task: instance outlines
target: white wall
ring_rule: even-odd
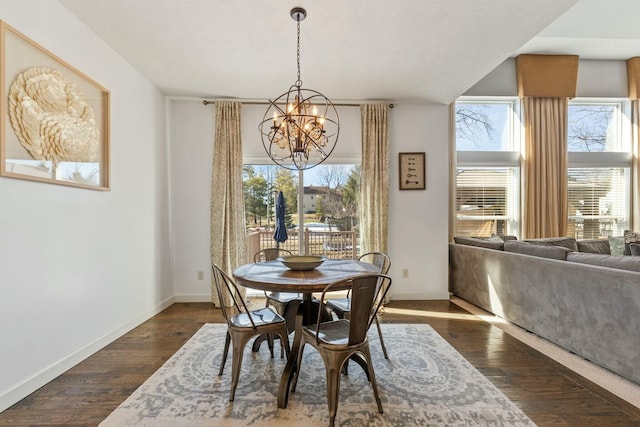
[[[205,106],[197,100],[170,100],[168,104],[170,157],[171,161],[171,212],[174,284],[177,301],[211,301],[210,280],[210,194],[211,172],[215,119],[215,105]],[[198,280],[197,271],[202,271],[204,275],[203,280]]]
[[[389,253],[393,263],[390,272],[393,281],[391,293],[393,299],[399,300],[410,299],[448,299],[448,270],[449,160],[448,139],[449,107],[442,105],[409,105],[397,104],[390,114],[391,164],[391,184],[389,222]],[[426,190],[399,191],[398,152],[426,152]],[[408,269],[408,278],[403,277],[403,269]]]
[[[2,292],[0,304],[0,410],[6,408],[172,302],[173,293],[170,264],[164,96],[100,39],[57,2],[45,0],[2,0],[0,15],[1,19],[111,91],[111,191],[106,192],[0,177],[0,285]]]
[[[391,294],[394,299],[447,299],[448,246],[448,106],[421,106],[396,104],[395,108],[389,111],[391,148],[390,243],[389,252],[392,259],[391,274],[394,280]],[[210,301],[209,214],[211,160],[214,131],[215,106],[204,107],[200,100],[173,99],[169,102],[171,170],[172,218],[176,299],[180,301]],[[427,189],[423,191],[398,191],[397,153],[402,151],[425,151],[427,155]],[[339,109],[341,125],[339,145],[331,156],[343,160],[357,156],[361,146],[360,117],[359,108],[344,107]],[[243,152],[254,160],[265,157],[257,126],[266,107],[247,105],[242,107],[242,126]],[[204,280],[197,280],[197,271],[204,271]],[[408,269],[408,278],[402,278],[402,269]]]

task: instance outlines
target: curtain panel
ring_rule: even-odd
[[[524,226],[523,233],[525,238],[539,238],[565,236],[567,232],[568,216],[567,192],[568,192],[567,132],[568,98],[550,98],[524,97],[523,104],[525,123],[524,198]]]
[[[387,253],[388,248],[388,221],[389,199],[389,177],[390,155],[387,106],[383,104],[369,104],[361,106],[362,142],[361,186],[360,191],[360,252],[378,251]]]
[[[230,274],[236,267],[245,263],[247,254],[243,190],[243,174],[242,170],[243,162],[241,136],[241,102],[217,101],[216,105],[215,136],[212,163],[210,210],[210,253],[211,261]],[[220,305],[215,285],[212,278],[211,285],[212,301],[216,307]],[[223,295],[223,300],[227,306],[232,304],[231,298],[227,295]]]
[[[632,116],[633,138],[633,149],[632,172],[632,205],[632,214],[631,223],[629,224],[630,230],[636,230],[640,229],[640,136],[639,132],[640,128],[640,99],[634,99],[631,101],[632,105]]]

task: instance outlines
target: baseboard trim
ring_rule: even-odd
[[[174,297],[176,303],[180,303],[201,302],[212,302],[212,297],[210,293],[206,294],[187,294],[177,295]]]
[[[434,293],[401,293],[393,292],[390,299],[398,301],[411,300],[449,300],[449,292],[441,293],[442,292]]]
[[[31,377],[0,395],[0,413],[29,395],[76,365],[136,327],[162,311],[176,302],[174,297],[170,297],[161,302],[151,309],[103,336],[97,339],[46,368],[35,374]]]
[[[640,408],[640,385],[633,382],[584,359],[547,340],[525,330],[510,322],[455,296],[452,296],[450,301],[485,321],[497,327],[527,345],[539,351],[559,363],[636,407]]]

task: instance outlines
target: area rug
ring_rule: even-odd
[[[306,347],[296,393],[291,393],[287,409],[277,409],[278,382],[286,359],[271,358],[265,344],[256,354],[247,346],[234,402],[229,402],[231,359],[230,354],[223,376],[218,375],[226,328],[225,324],[205,324],[198,332],[106,419],[99,425],[104,426],[323,426],[329,423],[324,365],[318,353],[310,346]],[[373,361],[385,414],[378,414],[372,390],[362,369],[355,364],[350,364],[348,376],[342,375],[336,425],[345,426],[535,426],[526,416],[450,345],[429,326],[422,324],[383,324],[383,334],[390,359],[384,359],[375,330],[369,336]],[[280,354],[277,344],[275,354]]]

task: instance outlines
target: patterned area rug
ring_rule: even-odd
[[[291,394],[287,409],[277,409],[277,395],[279,378],[286,359],[271,359],[266,344],[256,354],[247,346],[234,403],[229,401],[231,358],[229,354],[223,377],[218,375],[226,328],[225,324],[205,324],[187,343],[108,417],[100,426],[321,426],[329,424],[324,366],[318,353],[310,346],[306,346],[297,391]],[[375,330],[370,333],[370,345],[385,414],[378,414],[372,390],[362,369],[355,364],[349,364],[349,376],[342,376],[336,425],[348,426],[535,426],[524,414],[427,324],[382,324],[383,332],[390,359],[384,359]],[[275,355],[280,353],[276,344]]]

